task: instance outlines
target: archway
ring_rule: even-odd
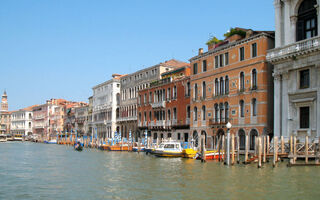
[[[201,135],[204,135],[205,137],[205,145],[207,145],[207,133],[205,131],[201,131]]]
[[[252,129],[250,132],[250,150],[255,150],[255,139],[258,135],[258,133],[256,129]]]
[[[238,132],[239,139],[240,143],[240,150],[245,150],[245,144],[246,146],[245,137],[245,131],[242,129],[241,128]]]

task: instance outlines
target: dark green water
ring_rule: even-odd
[[[227,167],[222,164],[214,162],[201,163],[196,160],[178,158],[164,159],[147,156],[143,153],[113,152],[107,152],[91,149],[86,149],[82,152],[76,152],[70,147],[58,145],[52,145],[23,142],[0,143],[0,199],[320,199],[320,167],[303,167],[287,168],[285,162],[274,168],[266,164],[262,169],[257,169],[256,164],[248,165],[238,165]]]

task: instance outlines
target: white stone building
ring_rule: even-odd
[[[288,139],[292,134],[302,138],[308,135],[314,138],[320,136],[320,38],[318,35],[320,28],[320,15],[319,6],[320,0],[274,0],[275,11],[276,31],[276,47],[267,54],[267,60],[274,65],[274,136],[283,136]]]
[[[118,107],[120,102],[120,79],[121,75],[117,74],[113,74],[112,79],[105,82],[97,85],[93,87],[93,103],[92,124],[93,128],[92,129],[94,135],[97,129],[98,138],[113,138],[115,131],[119,131],[116,124],[116,115],[119,115],[119,111]]]
[[[32,106],[27,108],[18,110],[19,111],[13,111],[11,115],[11,133],[12,135],[17,134],[21,134],[25,136],[32,135],[33,129],[33,121],[32,123],[33,116],[33,112],[32,110],[34,106]]]

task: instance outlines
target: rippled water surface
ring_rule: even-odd
[[[82,152],[78,152],[67,146],[41,144],[25,142],[9,142],[0,144],[0,199],[320,199],[320,167],[301,167],[287,168],[285,162],[274,168],[269,164],[258,170],[256,164],[248,165],[238,165],[227,167],[220,163],[212,162],[202,163],[196,160],[177,158],[157,158],[140,153],[122,152],[109,152],[92,149],[86,149]]]

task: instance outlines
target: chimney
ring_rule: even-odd
[[[203,48],[199,48],[199,54],[197,55],[202,55],[203,53]]]

